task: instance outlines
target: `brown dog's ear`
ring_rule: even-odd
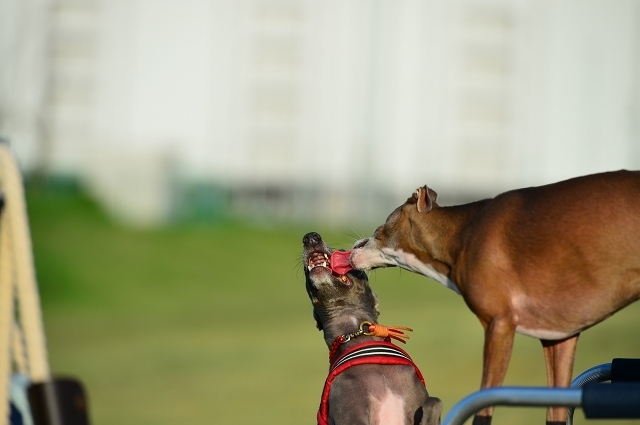
[[[417,206],[418,212],[427,212],[431,210],[435,201],[437,197],[437,193],[425,185],[417,189],[414,195],[417,199]]]

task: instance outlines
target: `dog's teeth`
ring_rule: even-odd
[[[324,255],[325,259],[328,259],[328,257],[326,253]]]
[[[327,267],[327,263],[325,261],[324,263],[323,261],[322,266],[326,268]]]

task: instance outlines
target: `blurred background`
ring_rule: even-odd
[[[599,171],[640,168],[640,0],[404,0],[400,1],[188,0],[0,0],[0,135],[12,145],[24,173],[39,284],[53,371],[78,376],[87,384],[93,424],[245,423],[313,423],[327,367],[327,349],[315,328],[299,262],[303,234],[317,230],[336,248],[348,248],[356,238],[367,236],[420,185],[429,184],[445,205],[475,200],[513,188],[541,184]],[[444,399],[446,413],[461,397],[479,388],[482,329],[457,295],[422,277],[390,268],[373,273],[370,280],[381,301],[381,323],[417,329],[407,348],[423,371],[430,392]],[[617,357],[639,357],[640,306],[633,305],[581,336],[575,373]],[[544,361],[538,341],[518,337],[507,381],[515,385],[545,385]],[[544,409],[498,409],[494,423],[542,423]]]

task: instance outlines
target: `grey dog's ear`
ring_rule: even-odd
[[[313,316],[316,321],[316,326],[319,331],[322,331],[323,329],[323,327],[321,321],[320,321],[316,311],[317,310],[313,309]]]
[[[442,402],[439,398],[430,396],[425,402],[418,410],[414,416],[415,423],[418,423],[421,425],[439,425],[441,422],[441,414],[443,406]],[[420,419],[419,423],[417,419]]]

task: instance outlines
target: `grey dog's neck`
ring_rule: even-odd
[[[342,311],[338,314],[329,314],[324,317],[322,321],[325,341],[330,349],[336,339],[341,335],[353,333],[358,331],[362,322],[367,321],[373,323],[377,323],[377,319],[375,314],[361,309],[353,309],[348,311]],[[356,343],[372,339],[379,339],[375,337],[361,336],[357,338]]]

